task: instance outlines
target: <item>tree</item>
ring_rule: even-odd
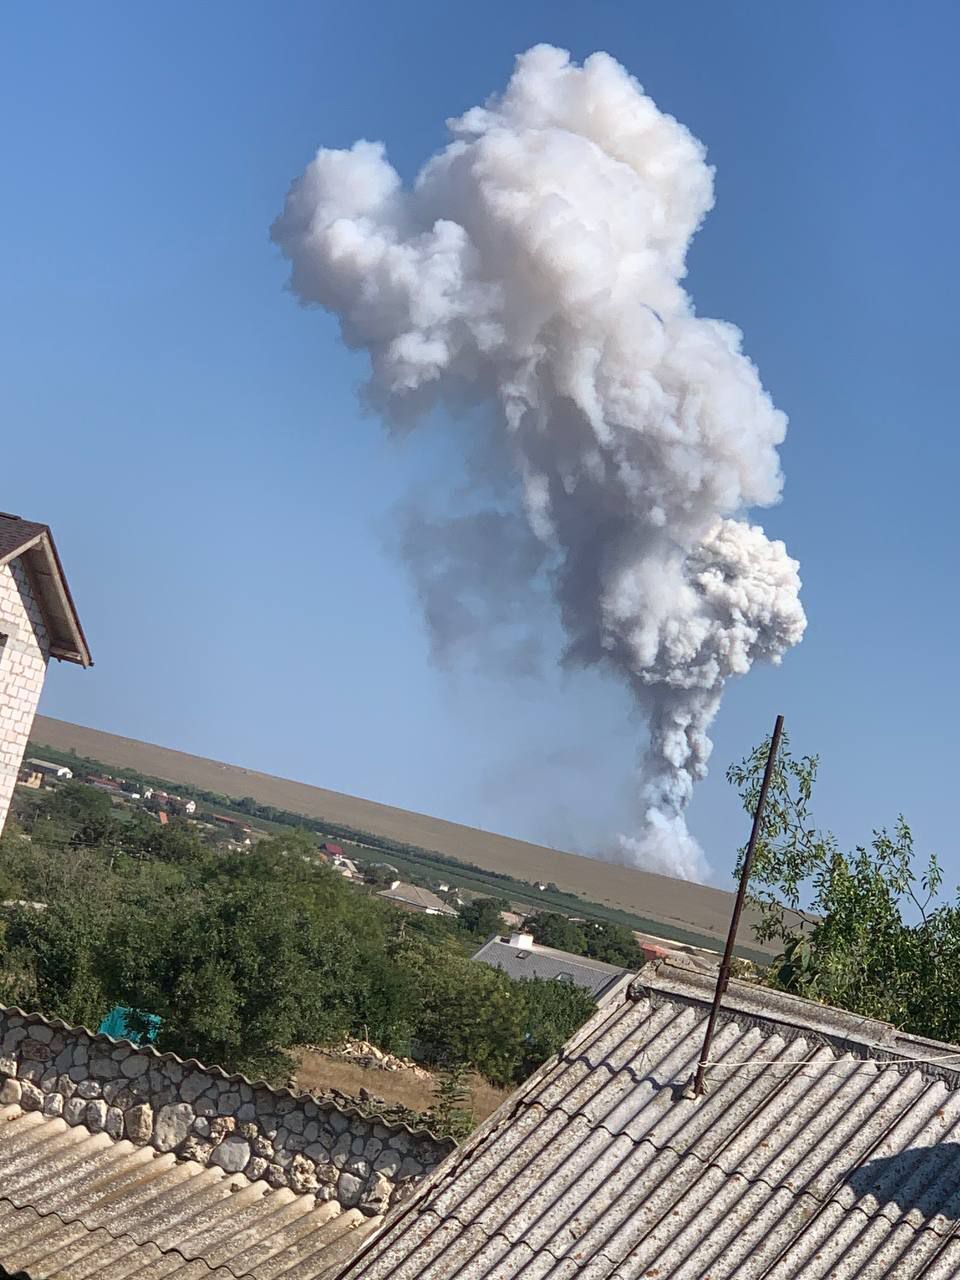
[[[450,1136],[460,1143],[470,1134],[475,1126],[475,1117],[470,1102],[471,1098],[467,1075],[467,1067],[460,1062],[444,1067],[437,1078],[434,1088],[434,1102],[425,1118],[431,1129],[439,1135]]]
[[[918,871],[912,833],[901,815],[892,832],[876,829],[869,844],[845,853],[833,835],[818,828],[812,816],[812,797],[819,763],[817,756],[793,757],[785,735],[775,766],[751,876],[750,898],[759,913],[758,939],[779,942],[783,949],[766,975],[772,985],[892,1023],[909,1032],[955,1042],[960,1034],[960,906],[937,900],[943,877],[935,855]],[[754,812],[769,744],[765,742],[726,774],[738,789],[747,811]]]
[[[579,955],[586,954],[586,940],[583,929],[578,925],[560,913],[544,912],[527,919],[526,927],[539,944]]]
[[[585,940],[585,955],[612,964],[635,969],[641,968],[644,963],[643,953],[630,929],[617,923],[603,920],[587,920],[580,926]]]
[[[502,913],[508,908],[508,902],[501,898],[481,898],[462,905],[458,911],[461,926],[470,934],[479,938],[487,938],[501,931],[503,927]]]
[[[536,979],[525,979],[520,984],[525,1010],[525,1049],[518,1077],[522,1080],[541,1063],[558,1051],[574,1032],[580,1028],[595,1012],[595,1006],[591,997],[584,989],[574,984],[556,980]]]
[[[147,815],[115,817],[106,796],[83,787],[44,794],[25,815],[26,833],[11,822],[0,844],[0,882],[7,897],[46,906],[7,909],[0,913],[0,999],[95,1027],[116,1004],[160,1018],[156,1047],[272,1079],[289,1077],[292,1049],[301,1044],[329,1044],[349,1034],[371,1038],[383,1047],[454,1071],[460,1065],[500,1084],[514,1084],[558,1048],[592,1009],[583,993],[555,983],[518,982],[467,957],[476,946],[452,918],[408,914],[350,884],[316,859],[314,834],[291,827],[239,857],[206,845],[190,824],[175,820],[162,827]],[[499,920],[500,899],[476,903],[475,926],[486,930],[488,912]],[[450,1125],[458,1123],[455,1081],[441,1100],[451,1110]]]

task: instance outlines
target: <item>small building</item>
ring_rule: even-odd
[[[600,1007],[621,994],[632,978],[632,971],[587,957],[540,945],[527,933],[514,933],[506,937],[494,935],[470,958],[476,961],[495,967],[515,979],[536,978],[566,982],[586,989]]]
[[[331,864],[334,870],[349,879],[362,879],[362,874],[354,861],[346,857],[333,855],[331,858]]]
[[[43,784],[44,779],[43,774],[28,767],[24,767],[19,772],[17,785],[32,789],[39,789]]]
[[[398,881],[393,883],[391,887],[380,892],[378,896],[405,910],[432,915],[456,916],[457,912],[431,891],[420,887]]]
[[[114,798],[119,799],[126,795],[118,783],[104,779],[95,778],[89,780],[88,785]]]
[[[250,828],[240,820],[226,815],[214,814],[212,816],[213,822],[227,829],[235,839],[239,840],[250,835]]]
[[[343,849],[340,844],[328,841],[324,841],[320,847],[321,851],[331,857],[335,858],[339,858],[343,857]]]
[[[2,833],[38,704],[49,658],[89,667],[93,663],[50,530],[47,526],[0,512],[0,829]]]
[[[40,773],[44,779],[69,780],[73,779],[73,772],[69,767],[52,762],[34,758],[29,758],[26,762],[30,769]]]

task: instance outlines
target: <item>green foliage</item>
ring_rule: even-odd
[[[458,912],[460,923],[464,930],[478,939],[485,939],[499,932],[503,926],[502,914],[509,906],[507,900],[500,898],[481,898],[462,905]]]
[[[449,1136],[460,1142],[466,1138],[475,1126],[475,1119],[472,1109],[469,1105],[470,1091],[467,1079],[468,1070],[465,1064],[459,1063],[444,1067],[437,1079],[434,1090],[435,1100],[425,1118],[432,1131],[440,1135]]]
[[[574,984],[540,979],[527,979],[520,984],[525,1004],[525,1052],[519,1075],[524,1078],[541,1063],[559,1051],[575,1030],[582,1026],[595,1011],[592,999],[584,989]]]
[[[349,884],[317,859],[314,834],[300,828],[263,841],[248,853],[229,855],[204,843],[196,827],[176,817],[163,827],[150,816],[113,810],[106,795],[72,784],[25,806],[22,828],[12,822],[0,845],[0,883],[7,899],[46,904],[41,911],[25,905],[0,912],[0,999],[95,1027],[112,1006],[122,1005],[160,1016],[158,1048],[279,1080],[290,1072],[289,1049],[301,1043],[323,1044],[363,1033],[391,1052],[415,1054],[430,1064],[463,1064],[502,1085],[517,1081],[562,1043],[593,1009],[555,984],[519,983],[468,958],[460,930],[446,918],[407,914]]]
[[[918,872],[912,834],[901,816],[892,831],[876,830],[869,845],[845,853],[833,835],[817,828],[811,806],[818,765],[816,756],[793,757],[785,737],[774,771],[751,876],[750,899],[760,914],[758,937],[782,943],[782,952],[767,973],[767,980],[780,988],[890,1022],[909,1032],[955,1042],[960,1035],[960,907],[937,901],[943,877],[935,855]],[[763,744],[727,773],[750,813],[755,807],[769,744]]]
[[[642,952],[631,931],[625,926],[607,920],[594,920],[572,921],[562,914],[547,912],[528,918],[526,928],[540,944],[628,968],[640,969],[644,962]]]
[[[593,918],[609,920],[635,929],[652,930],[669,938],[695,946],[713,947],[713,941],[703,935],[675,927],[668,922],[648,920],[604,903],[587,902],[549,882],[543,891],[535,884],[502,872],[468,863],[441,853],[362,829],[261,804],[249,796],[239,800],[183,782],[148,776],[124,767],[123,776],[141,790],[147,785],[173,789],[182,797],[194,799],[200,807],[197,816],[204,816],[204,810],[231,815],[242,813],[258,823],[284,827],[305,827],[324,839],[333,839],[352,846],[348,851],[360,864],[385,858],[395,865],[401,878],[419,884],[433,883],[439,876],[462,888],[481,893],[501,891],[511,899],[539,909],[545,905],[576,915],[586,907]],[[67,764],[78,776],[100,774],[115,767],[37,742],[31,744],[35,751],[50,760]]]
[[[526,927],[536,941],[542,945],[580,955],[586,954],[586,940],[581,926],[562,914],[550,912],[543,912],[527,919]]]

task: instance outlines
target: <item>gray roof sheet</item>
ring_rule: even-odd
[[[110,1137],[10,1105],[0,1109],[0,1265],[11,1273],[26,1271],[33,1280],[118,1280],[122,1277],[221,1280],[276,1280],[323,1280],[338,1271],[380,1221],[330,1201],[320,1204],[313,1195],[300,1195],[212,1168]]]
[[[514,979],[530,978],[557,979],[567,974],[575,984],[586,989],[595,997],[630,971],[613,965],[536,944],[529,948],[518,948],[496,936],[488,940],[471,958],[498,968]]]
[[[386,899],[405,903],[443,914],[455,915],[456,911],[451,908],[437,895],[431,891],[415,885],[400,883],[396,888],[392,888],[381,891],[379,895]]]
[[[888,1026],[734,982],[727,993],[711,1055],[706,1096],[695,1100],[687,1090],[701,1047],[714,979],[709,977],[665,963],[645,968],[627,1000],[601,1012],[440,1168],[343,1272],[344,1280],[635,1280],[881,1280],[947,1280],[960,1274],[960,1050],[898,1034]]]

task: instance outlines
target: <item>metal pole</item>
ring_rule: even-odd
[[[701,1096],[704,1091],[706,1066],[709,1058],[709,1052],[719,1014],[721,1001],[728,987],[737,932],[746,896],[755,848],[762,826],[762,819],[771,778],[779,747],[783,726],[783,715],[777,715],[755,813],[750,838],[745,853],[739,886],[725,948],[719,971],[714,999],[707,1027],[703,1046],[694,1081],[694,1096]]]

